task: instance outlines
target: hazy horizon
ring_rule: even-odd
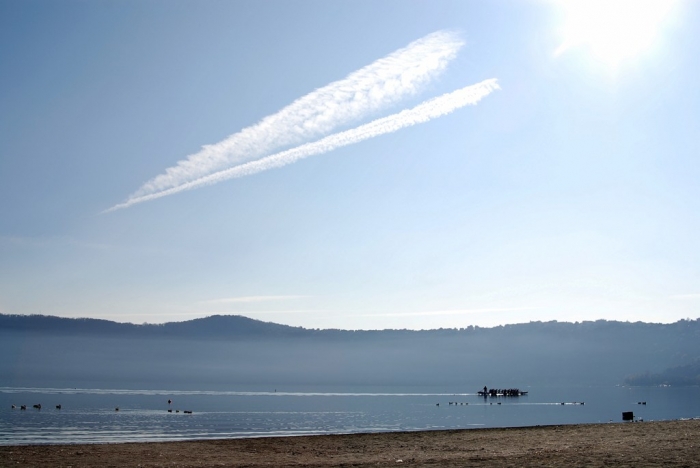
[[[620,321],[616,320],[601,319],[578,321],[564,321],[555,319],[546,321],[534,320],[530,320],[526,322],[508,323],[490,326],[470,325],[466,325],[462,327],[443,327],[418,329],[408,328],[386,328],[382,329],[372,328],[354,328],[356,329],[307,327],[251,317],[239,314],[214,314],[201,317],[192,318],[159,322],[141,322],[121,321],[101,318],[87,317],[69,317],[41,314],[3,314],[7,316],[36,317],[43,317],[78,320],[105,320],[112,323],[128,325],[157,325],[176,324],[219,317],[224,317],[241,318],[260,322],[266,324],[280,325],[312,331],[316,330],[321,331],[428,331],[451,330],[461,330],[470,328],[491,329],[507,326],[516,326],[518,325],[556,323],[573,325],[600,322],[631,324],[660,325],[669,325],[676,324],[680,322],[688,322],[699,321],[700,317],[696,318],[682,318],[672,322],[656,322],[624,320]]]
[[[429,330],[387,330],[362,332],[292,328],[239,317],[218,317],[161,325],[128,325],[93,320],[57,319],[51,317],[15,318],[2,315],[0,319],[0,353],[8,358],[0,362],[1,386],[74,387],[88,385],[92,388],[162,388],[166,386],[195,389],[254,385],[277,386],[304,385],[471,386],[480,381],[508,387],[531,385],[619,385],[629,378],[644,382],[671,382],[697,385],[700,362],[700,320],[683,321],[668,325],[603,321],[582,323],[538,322],[500,327]]]

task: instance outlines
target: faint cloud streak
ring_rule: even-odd
[[[245,296],[224,298],[202,301],[201,304],[223,304],[246,303],[252,303],[273,301],[301,299],[312,297],[311,296],[299,295],[280,295],[274,296]]]
[[[495,312],[509,312],[516,311],[535,310],[540,308],[534,307],[520,307],[516,308],[492,308],[470,309],[461,309],[413,312],[396,312],[372,314],[353,315],[353,317],[403,317],[436,316],[463,315],[468,315]]]
[[[693,294],[686,294],[674,295],[670,296],[670,299],[675,300],[687,300],[700,299],[700,293],[695,293]]]

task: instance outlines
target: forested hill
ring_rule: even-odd
[[[219,315],[182,322],[173,322],[162,324],[144,324],[120,323],[101,319],[83,318],[67,318],[39,315],[6,315],[0,314],[0,330],[8,330],[27,333],[45,333],[57,335],[81,335],[126,337],[194,337],[210,339],[224,339],[232,337],[265,336],[290,336],[303,334],[305,330],[301,328],[260,321],[241,316],[223,316]]]
[[[541,334],[545,336],[553,335],[589,340],[592,345],[597,342],[619,342],[625,346],[653,346],[661,349],[673,342],[700,338],[700,320],[683,320],[670,324],[659,324],[639,322],[624,322],[600,320],[571,323],[567,322],[534,322],[493,327],[469,327],[457,329],[439,329],[419,331],[409,330],[381,330],[353,331],[333,329],[308,329],[266,322],[235,315],[217,315],[186,321],[161,324],[145,324],[122,323],[102,319],[82,318],[68,318],[40,315],[16,315],[0,314],[0,331],[8,331],[28,333],[43,333],[55,335],[77,335],[110,336],[126,338],[165,338],[178,337],[196,339],[224,339],[254,337],[288,337],[301,338],[324,337],[341,338],[390,336],[407,338],[430,337],[478,336],[496,339],[506,339],[531,336]]]
[[[658,386],[662,385],[679,386],[700,386],[700,358],[694,362],[689,364],[671,367],[662,372],[656,373],[646,372],[642,374],[630,375],[625,378],[625,384],[633,386]]]
[[[45,386],[49,385],[78,387],[80,382],[96,386],[203,387],[246,385],[437,385],[479,388],[485,384],[507,387],[521,387],[528,384],[621,384],[628,376],[659,375],[671,368],[691,369],[700,357],[700,320],[684,320],[671,324],[632,323],[605,321],[575,323],[537,322],[488,328],[473,327],[422,331],[398,330],[367,331],[313,330],[258,321],[238,316],[215,316],[177,323],[136,325],[91,319],[71,319],[42,316],[0,315],[0,385]]]

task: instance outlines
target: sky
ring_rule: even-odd
[[[547,321],[621,320],[665,323],[700,317],[700,59],[700,1],[563,2],[559,1],[181,1],[157,2],[0,0],[0,313],[89,317],[136,323],[164,323],[224,313],[308,328],[377,329],[432,329]]]

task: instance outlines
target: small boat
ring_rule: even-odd
[[[503,389],[489,389],[485,386],[484,389],[476,393],[480,396],[487,397],[514,397],[527,395],[529,391],[521,391],[517,388]]]

